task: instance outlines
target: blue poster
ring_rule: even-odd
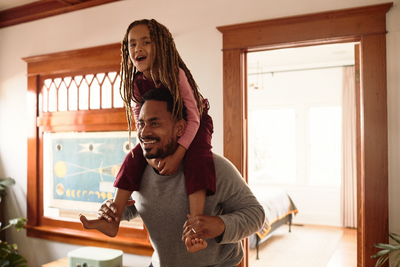
[[[95,203],[97,207],[108,198],[113,198],[115,191],[113,185],[115,178],[126,155],[130,153],[128,136],[127,132],[98,132],[94,133],[51,133],[48,142],[48,148],[50,155],[48,165],[52,167],[51,179],[49,179],[51,186],[50,203],[50,207],[72,209],[81,209],[86,204]],[[136,144],[136,138],[132,137],[132,146]]]

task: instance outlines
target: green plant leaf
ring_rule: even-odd
[[[27,266],[27,260],[22,256],[18,254],[17,245],[15,244],[8,244],[5,242],[0,241],[0,267],[4,266],[11,267],[9,266],[16,267],[23,267]]]
[[[390,238],[391,238],[399,244],[400,244],[400,236],[394,233],[389,233]]]
[[[378,259],[378,261],[376,263],[375,267],[379,267],[383,265],[389,258],[389,254],[385,254],[385,255]]]
[[[2,201],[2,197],[4,194],[4,193],[7,188],[8,187],[15,184],[15,180],[11,178],[0,178],[0,202]]]
[[[8,267],[9,265],[9,261],[4,259],[0,259],[0,267]]]
[[[374,246],[378,248],[384,249],[392,251],[399,249],[400,249],[400,246],[392,245],[390,244],[376,243]]]
[[[19,231],[23,228],[27,221],[27,219],[23,217],[19,218],[16,218],[9,220],[9,224],[6,226],[0,229],[0,231],[2,231],[8,228],[9,228],[14,225],[17,231]]]
[[[0,178],[0,191],[3,190],[4,190],[8,187],[12,185],[15,185],[15,180],[11,178]]]
[[[21,218],[17,218],[10,220],[9,221],[10,225],[15,225],[15,226],[17,230],[18,231],[19,231],[23,228],[27,221],[27,219],[23,217],[19,217]]]
[[[382,256],[386,254],[392,252],[389,250],[382,250],[378,252],[374,255],[372,256],[370,257],[372,258],[377,258]]]
[[[391,266],[397,261],[397,263],[396,267],[399,267],[400,265],[400,260],[399,262],[400,254],[400,253],[398,253],[395,258],[394,258],[392,263]]]

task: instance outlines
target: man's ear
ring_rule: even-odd
[[[183,119],[179,120],[175,125],[175,128],[177,136],[180,137],[182,136],[185,131],[186,127],[186,121]]]

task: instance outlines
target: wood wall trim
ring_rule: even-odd
[[[357,114],[359,121],[358,165],[360,169],[357,173],[359,198],[358,200],[359,216],[357,229],[360,239],[357,245],[358,266],[374,266],[376,260],[369,257],[377,252],[373,245],[377,242],[388,243],[388,144],[387,113],[386,42],[386,14],[394,3],[386,3],[372,6],[333,11],[228,26],[216,27],[223,33],[223,89],[224,121],[224,154],[238,169],[247,180],[247,153],[246,149],[247,139],[247,117],[246,98],[247,86],[244,82],[246,70],[245,59],[247,51],[275,49],[322,44],[356,41],[360,41],[360,85],[357,92],[359,101],[357,107]],[[248,266],[246,259],[240,266]]]
[[[41,0],[32,3],[1,11],[0,12],[0,28],[6,27],[36,20],[70,12],[105,4],[122,0],[88,0],[84,1],[78,0],[66,0],[62,1],[54,0]]]
[[[346,38],[371,34],[386,33],[386,20],[384,15],[392,7],[393,3],[387,3],[378,5],[359,8],[324,12],[312,14],[247,23],[236,25],[216,27],[223,33],[223,50],[232,49],[242,49],[244,44],[247,49],[256,48],[260,46],[264,47],[267,44],[272,45],[274,44],[302,42],[306,40],[320,40],[320,43],[326,42],[331,43],[333,38],[340,35],[340,38]],[[325,29],[329,29],[335,32],[334,36]],[[303,31],[298,31],[298,29],[303,29]]]
[[[387,115],[387,88],[386,65],[386,34],[371,35],[363,36],[361,42],[361,102],[361,153],[362,162],[361,171],[361,194],[360,198],[363,218],[360,226],[361,234],[364,242],[362,248],[358,248],[363,260],[364,266],[374,266],[376,260],[369,257],[373,255],[378,251],[372,244],[377,243],[387,243],[388,241],[388,138]]]
[[[23,58],[24,61],[28,63],[28,76],[41,75],[56,75],[60,73],[80,73],[88,71],[92,73],[95,71],[104,71],[111,68],[119,71],[120,67],[121,53],[120,51],[121,43],[115,43],[113,44],[99,46],[91,48],[77,49],[77,50],[54,53]],[[101,58],[101,60],[97,59]]]

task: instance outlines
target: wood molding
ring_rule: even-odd
[[[66,0],[62,1],[58,0],[41,0],[32,3],[1,11],[0,12],[0,28],[6,27],[36,20],[70,12],[105,4],[122,0]]]
[[[358,158],[357,183],[359,215],[357,229],[359,240],[357,244],[358,266],[374,266],[376,260],[371,258],[377,251],[372,244],[379,242],[388,243],[388,153],[386,57],[386,14],[394,3],[385,3],[371,6],[333,11],[226,26],[216,27],[223,35],[223,89],[224,121],[224,154],[238,169],[247,181],[247,112],[247,86],[245,82],[246,72],[245,58],[248,51],[267,50],[355,41],[360,42],[360,85],[356,86],[358,102],[357,109],[357,117],[359,121],[357,152]],[[247,267],[249,263],[245,260],[239,265]]]
[[[217,27],[217,29],[223,33],[223,50],[236,49],[242,49],[245,42],[246,50],[254,50],[261,46],[265,49],[265,44],[271,45],[284,43],[286,47],[289,46],[310,45],[306,41],[312,40],[315,44],[332,43],[334,38],[336,42],[342,42],[353,37],[374,34],[386,33],[386,20],[384,15],[390,9],[393,4],[389,3],[352,9],[348,9],[324,12],[312,14],[247,23],[235,25]],[[302,31],[297,30],[302,28]]]
[[[43,75],[56,75],[60,73],[84,73],[88,71],[92,72],[95,71],[101,71],[112,68],[119,71],[120,67],[121,53],[120,51],[121,43],[115,43],[113,44],[99,46],[91,48],[77,49],[77,50],[54,53],[23,58],[24,61],[28,63],[28,76]],[[101,60],[97,59],[101,58]]]

